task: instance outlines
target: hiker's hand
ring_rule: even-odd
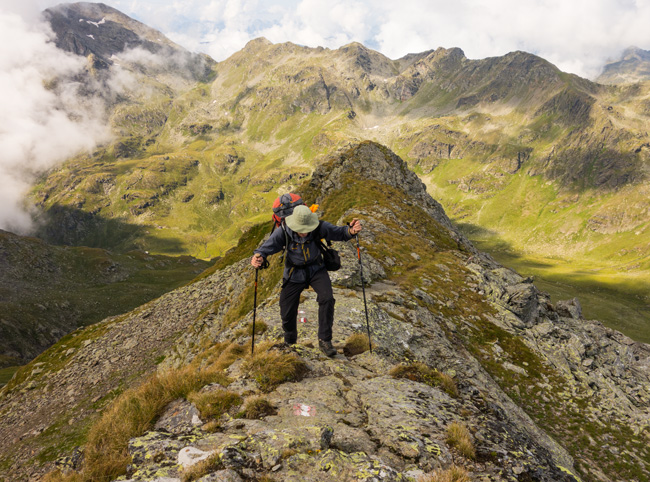
[[[263,259],[262,255],[258,254],[256,254],[252,257],[251,261],[251,265],[256,268],[260,268],[261,267],[263,263]]]
[[[351,235],[354,236],[359,233],[362,229],[362,228],[361,224],[359,220],[355,218],[350,224],[349,230]]]

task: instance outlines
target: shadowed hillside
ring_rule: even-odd
[[[51,246],[38,239],[19,236],[0,230],[0,319],[0,368],[25,364],[64,336],[79,327],[95,323],[108,316],[126,312],[181,285],[190,281],[208,266],[207,262],[187,256],[175,258],[151,254],[138,250],[117,254],[102,249],[81,247],[69,248]]]

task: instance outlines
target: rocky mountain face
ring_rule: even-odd
[[[630,47],[623,52],[621,59],[609,63],[604,67],[603,71],[595,81],[605,84],[628,84],[650,80],[650,51],[645,50],[635,47]]]
[[[205,57],[193,54],[166,38],[163,34],[125,15],[117,10],[102,3],[79,2],[71,4],[63,4],[44,10],[43,15],[56,35],[55,43],[58,48],[82,56],[89,58],[89,64],[95,69],[106,69],[117,63],[118,65],[128,59],[120,59],[120,55],[135,50],[141,50],[161,57],[167,57],[170,63],[175,60],[179,76],[187,76],[199,81],[205,74]],[[184,71],[179,67],[185,67]]]
[[[170,290],[190,281],[208,266],[208,262],[189,257],[172,258],[138,251],[120,254],[94,248],[68,248],[51,246],[38,239],[19,236],[0,230],[0,343],[0,368],[25,364],[67,334],[79,327],[98,322],[108,316],[126,312]]]
[[[357,216],[364,224],[361,241],[372,349],[350,342],[367,332],[355,244],[337,242],[345,267],[333,275],[337,303],[333,342],[339,353],[329,360],[316,349],[317,305],[314,292],[306,291],[300,307],[308,321],[300,325],[298,345],[287,346],[277,341],[282,335],[277,301],[282,267],[276,258],[260,275],[257,297],[255,355],[250,355],[255,275],[248,262],[253,249],[269,233],[266,224],[253,227],[204,277],[120,317],[115,317],[69,335],[21,370],[0,393],[0,480],[35,480],[57,465],[45,480],[177,481],[182,480],[360,480],[413,481],[427,475],[502,481],[643,481],[650,476],[649,428],[650,392],[650,347],[583,318],[577,300],[553,303],[531,283],[477,250],[453,227],[439,204],[428,195],[424,185],[398,156],[379,144],[364,141],[324,161],[300,188],[307,202],[319,202],[323,218],[339,224]]]

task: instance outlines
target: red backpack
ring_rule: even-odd
[[[303,205],[304,203],[302,199],[298,194],[288,193],[282,195],[275,200],[273,204],[273,213],[272,217],[273,223],[272,233],[275,228],[280,227],[284,219],[285,218],[293,213],[294,208],[299,205]]]

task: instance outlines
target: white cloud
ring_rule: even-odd
[[[172,39],[193,51],[204,51],[219,61],[244,47],[247,41],[259,36],[265,36],[274,42],[291,41],[302,45],[336,48],[352,41],[359,41],[393,58],[440,47],[461,47],[471,59],[498,56],[514,50],[524,50],[542,56],[564,70],[588,77],[596,77],[607,58],[614,58],[632,44],[650,50],[650,3],[643,0],[473,0],[402,0],[398,2],[391,0],[287,0],[268,2],[257,0],[193,0],[170,2],[163,0],[104,0],[109,4],[160,30]]]
[[[56,83],[57,79],[69,78],[83,69],[85,60],[63,53],[51,43],[51,32],[42,24],[28,24],[20,15],[0,10],[0,104],[2,108],[0,118],[0,228],[21,232],[27,232],[31,226],[28,209],[24,204],[24,196],[38,174],[76,153],[93,149],[97,142],[107,138],[108,133],[98,114],[97,105],[91,100],[77,95],[77,85],[69,80]]]

